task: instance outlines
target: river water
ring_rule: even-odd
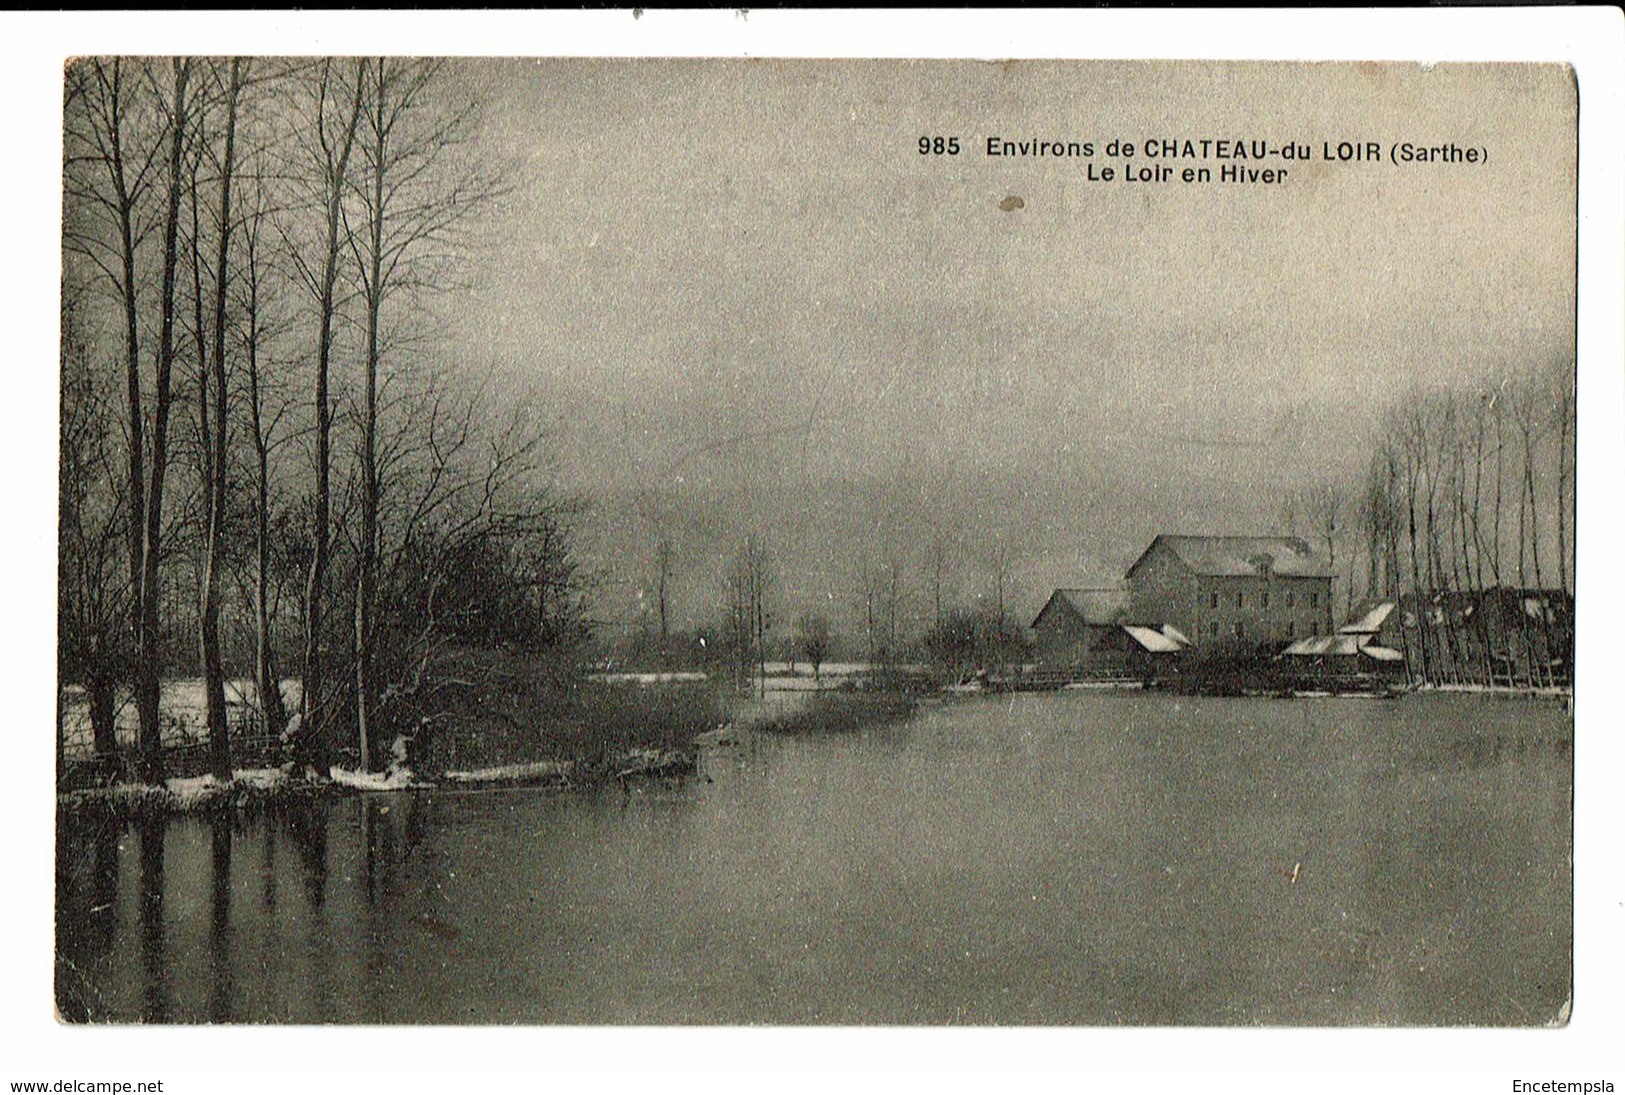
[[[970,698],[926,706],[907,724],[824,738],[762,738],[704,754],[699,776],[676,786],[577,794],[527,790],[350,797],[235,823],[190,819],[58,829],[57,1005],[66,1020],[417,1023],[1534,1024],[1552,1021],[1569,995],[1572,933],[1571,841],[1572,729],[1564,708],[1535,701],[1456,696],[1276,700],[1062,693]]]

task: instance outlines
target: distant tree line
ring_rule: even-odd
[[[1021,622],[1001,613],[1016,554],[1005,542],[985,563],[986,594],[967,603],[957,595],[950,579],[970,561],[947,536],[933,537],[912,561],[899,545],[882,552],[855,551],[849,565],[850,585],[840,590],[822,590],[814,603],[798,603],[789,593],[764,533],[745,534],[723,558],[716,585],[716,615],[712,622],[684,630],[671,628],[668,589],[685,560],[668,537],[656,539],[649,561],[649,575],[638,597],[643,607],[639,624],[604,651],[604,661],[649,669],[706,668],[743,692],[758,688],[770,662],[802,663],[817,677],[831,660],[862,662],[880,678],[904,664],[929,663],[948,675],[1023,662],[1030,652]]]
[[[1437,683],[1559,684],[1571,655],[1575,501],[1575,372],[1572,360],[1560,360],[1545,366],[1486,378],[1470,386],[1414,392],[1390,407],[1371,441],[1363,476],[1356,482],[1331,481],[1289,494],[1282,505],[1283,524],[1311,539],[1344,581],[1350,608],[1358,588],[1366,599],[1400,602],[1412,674]]]
[[[406,59],[88,59],[70,64],[65,79],[58,652],[60,682],[83,686],[97,754],[116,752],[115,713],[124,693],[135,697],[141,776],[163,776],[161,685],[176,673],[203,678],[211,770],[226,777],[232,768],[225,689],[230,674],[247,671],[265,732],[289,732],[301,757],[317,765],[332,747],[353,748],[370,768],[393,738],[435,714],[439,654],[455,643],[555,644],[579,635],[584,619],[572,529],[581,504],[551,488],[536,411],[492,398],[465,371],[436,365],[434,300],[467,284],[474,227],[503,196],[503,178],[475,150],[479,111],[438,62]],[[284,678],[302,682],[296,696],[282,692]]]

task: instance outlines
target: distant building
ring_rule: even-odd
[[[1180,536],[1159,534],[1125,574],[1129,599],[1127,619],[1170,626],[1187,637],[1203,653],[1235,654],[1274,651],[1303,638],[1332,634],[1332,575],[1304,540],[1294,537],[1226,536]]]
[[[1307,637],[1291,642],[1281,653],[1284,661],[1297,674],[1316,674],[1329,678],[1381,678],[1391,682],[1405,676],[1404,656],[1399,650],[1378,641],[1395,613],[1395,604],[1389,600],[1372,604],[1334,634]]]
[[[1032,623],[1036,655],[1040,665],[1050,669],[1076,669],[1085,665],[1089,656],[1106,636],[1124,621],[1128,608],[1128,590],[1125,584],[1104,587],[1056,589]]]
[[[1166,671],[1168,662],[1186,653],[1191,644],[1187,637],[1171,626],[1158,623],[1129,623],[1129,588],[1124,582],[1112,586],[1056,589],[1032,623],[1038,664],[1045,673],[1062,673],[1075,677],[1127,675],[1145,680]]]

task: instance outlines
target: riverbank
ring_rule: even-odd
[[[292,767],[240,769],[227,782],[210,775],[167,779],[161,785],[117,782],[62,791],[57,798],[58,813],[65,816],[131,817],[266,812],[318,798],[378,793],[530,787],[566,791],[684,778],[695,773],[700,748],[731,744],[748,734],[824,735],[847,734],[908,719],[916,704],[904,693],[802,692],[719,699],[712,690],[702,696],[689,689],[639,687],[598,695],[592,702],[578,700],[574,714],[585,717],[589,705],[600,719],[595,727],[553,718],[548,736],[513,734],[513,715],[469,720],[426,744],[433,765],[420,772],[400,763],[372,773],[337,765],[324,774],[294,772]]]
[[[156,815],[208,815],[221,812],[253,814],[319,798],[373,793],[481,789],[496,787],[542,787],[563,790],[599,788],[614,783],[684,778],[696,768],[694,751],[638,749],[611,756],[565,760],[553,759],[525,763],[446,771],[433,778],[421,777],[408,768],[398,767],[381,772],[365,772],[335,767],[325,776],[292,773],[291,765],[282,769],[241,769],[228,782],[209,776],[168,779],[162,784],[119,783],[58,793],[58,815],[130,818]]]
[[[907,719],[916,707],[916,700],[907,693],[895,691],[875,691],[857,692],[835,691],[814,692],[803,691],[776,694],[740,701],[731,721],[736,727],[754,732],[794,735],[813,735],[850,733]]]

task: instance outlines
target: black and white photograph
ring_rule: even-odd
[[[1615,507],[1582,450],[1608,429],[1585,408],[1619,394],[1582,365],[1582,81],[1565,61],[1082,57],[567,55],[519,38],[479,57],[447,49],[88,50],[60,57],[58,148],[59,261],[29,274],[55,303],[55,427],[34,441],[32,464],[54,452],[55,664],[51,845],[50,980],[29,1003],[80,1044],[133,1028],[788,1028],[1493,1029],[1558,1040],[1603,993],[1577,959],[1576,896],[1598,865],[1576,853],[1576,775],[1610,718],[1576,705],[1612,692],[1595,636]]]

